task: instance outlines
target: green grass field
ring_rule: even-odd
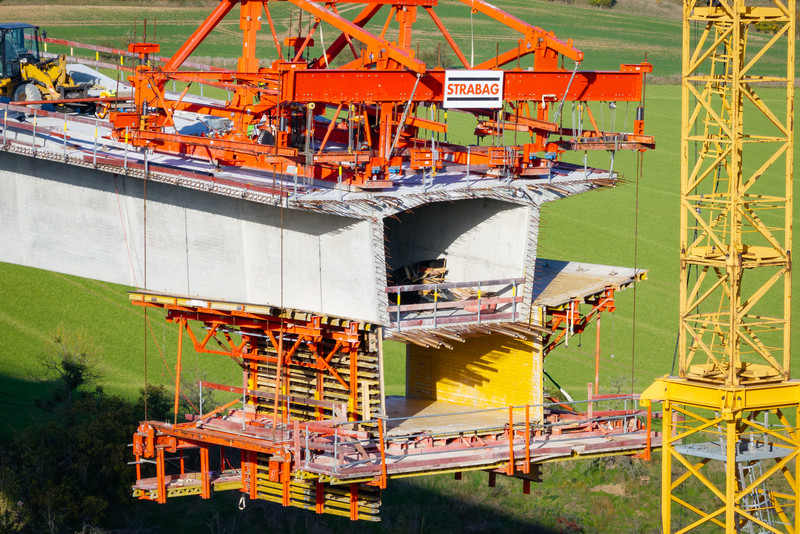
[[[676,85],[651,85],[647,90],[646,133],[656,136],[658,149],[644,155],[644,172],[637,182],[634,153],[620,153],[614,165],[628,181],[625,185],[547,204],[543,211],[538,255],[550,258],[648,268],[649,280],[618,295],[618,312],[603,320],[601,383],[605,391],[640,391],[655,378],[671,371],[677,331],[678,295],[680,91]],[[128,304],[125,287],[0,263],[0,438],[29,423],[26,416],[35,400],[50,386],[36,358],[58,327],[85,331],[96,345],[101,382],[106,391],[134,401],[145,383],[145,350],[147,354],[147,382],[171,386],[177,341],[176,328],[156,312],[148,312],[149,326],[141,308]],[[457,484],[445,476],[393,483],[387,493],[383,530],[391,532],[421,532],[452,529],[448,514],[437,514],[417,503],[424,501],[460,515],[466,532],[488,531],[498,522],[519,531],[542,532],[569,531],[570,520],[584,526],[586,532],[654,532],[658,530],[656,480],[645,486],[638,483],[656,472],[656,466],[624,468],[612,472],[589,462],[578,468],[548,466],[545,483],[534,489],[535,496],[523,497],[517,480],[502,480],[495,492],[484,489],[485,479],[476,474]],[[643,61],[645,52],[655,67],[654,78],[663,82],[678,79],[680,58],[680,26],[669,1],[652,8],[668,15],[655,18],[636,13],[647,5],[620,0],[619,10],[604,11],[552,2],[513,0],[496,4],[564,39],[571,38],[586,54],[586,69],[618,68],[619,64]],[[142,35],[144,18],[148,18],[148,36],[155,30],[165,56],[175,50],[212,8],[213,2],[178,7],[150,2],[82,2],[80,6],[66,0],[38,5],[9,1],[0,4],[0,19],[38,23],[53,37],[123,48],[133,36],[134,21],[138,22],[137,37]],[[584,338],[574,338],[547,358],[546,369],[576,397],[585,397],[586,384],[594,377],[594,328]],[[239,367],[221,357],[193,354],[184,360],[185,374],[235,384]],[[206,58],[233,57],[239,53],[237,16],[232,14],[212,41],[202,46],[195,55]],[[463,5],[444,1],[438,12],[469,56],[471,38],[469,11]],[[377,532],[379,528],[331,518],[319,521],[297,512],[291,531]],[[387,394],[403,394],[405,367],[402,344],[386,343]],[[484,19],[473,24],[476,58],[491,58],[499,38]],[[288,4],[278,4],[273,13],[281,33],[288,27]],[[435,47],[430,24],[420,27],[424,46]],[[607,154],[592,155],[591,164],[607,167]],[[594,490],[605,485],[621,486],[623,495]],[[266,37],[258,42],[272,56]],[[264,516],[263,525],[267,530],[272,516]],[[797,339],[800,323],[795,323],[792,334]],[[800,313],[796,302],[792,313]]]

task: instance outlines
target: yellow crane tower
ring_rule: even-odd
[[[800,533],[798,477],[800,382],[790,380],[791,268],[795,30],[795,0],[683,0],[680,292],[679,375],[658,379],[643,395],[644,402],[663,401],[662,532],[714,531]]]

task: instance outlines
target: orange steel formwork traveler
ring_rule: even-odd
[[[148,292],[131,293],[132,304],[166,310],[167,320],[179,324],[174,422],[142,421],[132,443],[138,472],[133,494],[139,498],[164,503],[168,497],[196,495],[209,499],[215,491],[236,490],[252,498],[363,520],[379,521],[380,491],[393,478],[475,470],[489,471],[491,481],[498,474],[523,479],[523,492],[530,492],[530,481],[539,481],[542,462],[571,458],[641,453],[648,456],[652,443],[647,410],[634,409],[638,395],[597,395],[590,398],[585,412],[573,403],[555,401],[542,406],[522,405],[483,410],[454,404],[439,413],[407,415],[417,400],[403,398],[385,399],[382,386],[381,326],[286,309],[190,299]],[[186,334],[197,353],[228,356],[243,368],[242,387],[200,381],[201,391],[222,391],[238,395],[236,399],[206,413],[201,402],[198,415],[186,414],[187,422],[178,422],[182,353]],[[155,476],[145,476],[144,464],[155,464]],[[547,321],[556,335],[564,321]],[[613,306],[613,300],[604,296],[604,306]]]
[[[519,37],[516,46],[474,65],[457,44],[436,13],[436,0],[392,2],[327,2],[323,5],[306,0],[287,0],[315,21],[307,33],[279,40],[269,6],[277,0],[223,0],[187,41],[160,69],[149,65],[149,58],[160,50],[156,43],[134,43],[128,48],[142,59],[130,80],[135,88],[135,110],[111,113],[115,138],[152,149],[208,159],[219,165],[242,166],[378,188],[388,186],[401,168],[423,159],[422,165],[435,169],[443,161],[488,166],[521,175],[544,174],[552,161],[541,153],[557,154],[570,149],[590,150],[645,149],[653,146],[653,138],[643,135],[643,113],[639,108],[632,133],[602,132],[587,106],[583,106],[593,127],[585,131],[562,127],[558,120],[565,102],[641,102],[645,74],[653,69],[649,64],[622,65],[619,71],[577,71],[584,55],[572,45],[481,0],[460,0],[474,12],[489,17]],[[236,72],[178,71],[188,57],[238,3],[240,7],[240,28],[243,34],[242,51]],[[487,146],[468,150],[463,146],[434,140],[434,135],[448,132],[448,123],[431,112],[429,118],[417,116],[421,108],[463,110],[477,118],[476,135],[495,139],[505,152],[498,158]],[[455,69],[432,68],[418,59],[412,47],[413,27],[421,10],[428,15],[461,64]],[[186,90],[177,99],[164,92],[168,81],[216,85],[234,91],[225,105],[184,101]],[[175,130],[174,113],[186,111],[228,119],[231,127],[212,136],[181,135]],[[256,39],[266,19],[278,59],[261,68],[256,52]],[[314,48],[317,57],[309,58],[316,33],[324,22],[339,34],[327,48]],[[379,35],[364,29],[385,6],[389,12]],[[498,83],[465,83],[448,79],[454,72],[475,81],[493,72]],[[352,21],[340,15],[338,4],[364,4]],[[521,132],[528,142],[507,145],[505,132]],[[397,23],[398,42],[390,42],[385,35],[393,22]],[[474,101],[495,96],[495,103],[480,107]],[[572,70],[558,65],[565,59],[575,63]]]

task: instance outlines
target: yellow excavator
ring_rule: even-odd
[[[65,99],[86,98],[89,84],[76,84],[66,69],[66,59],[64,55],[55,58],[45,58],[39,54],[39,27],[24,23],[0,23],[0,53],[2,57],[2,72],[0,78],[0,96],[16,102],[49,100],[54,102]]]

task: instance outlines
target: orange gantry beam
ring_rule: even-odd
[[[412,102],[440,104],[444,99],[445,71],[441,69],[428,71],[414,89],[417,78],[415,72],[400,70],[379,71],[375,70],[342,70],[332,69],[327,71],[299,70],[280,73],[280,102],[307,103],[321,101],[337,101],[362,102],[367,104]],[[622,71],[605,71],[577,72],[573,79],[571,71],[534,71],[512,70],[504,74],[504,98],[508,101],[519,101],[556,102],[562,99],[569,101],[619,101],[638,102],[642,95],[642,73],[649,71],[649,67],[640,65],[624,65]]]

